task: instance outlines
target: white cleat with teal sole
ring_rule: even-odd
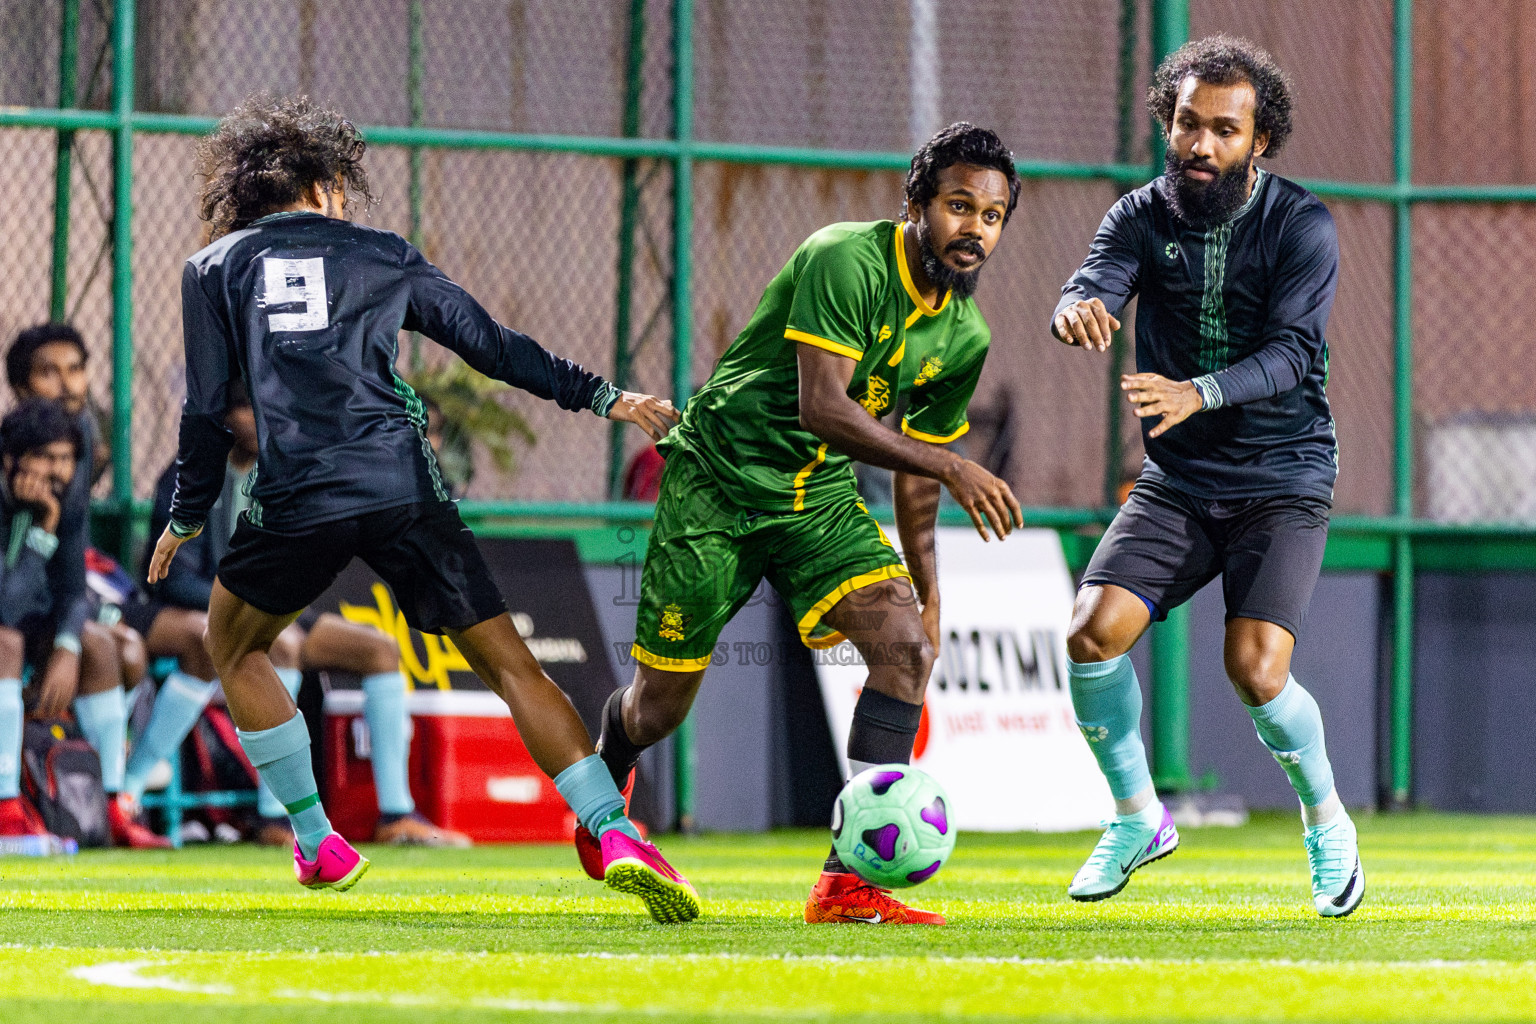
[[[1140,867],[1169,855],[1179,845],[1179,835],[1170,815],[1165,807],[1159,827],[1154,829],[1129,818],[1117,818],[1111,822],[1088,859],[1072,880],[1068,889],[1069,896],[1076,901],[1088,902],[1106,899],[1115,895],[1125,888],[1131,875]]]
[[[1359,905],[1365,890],[1365,879],[1358,853],[1357,830],[1347,813],[1341,810],[1330,822],[1304,831],[1304,841],[1310,867],[1315,910],[1324,917],[1342,917],[1348,915]]]

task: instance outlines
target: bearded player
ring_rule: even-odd
[[[815,649],[852,640],[870,670],[857,704],[847,747],[850,773],[878,763],[909,762],[939,637],[939,608],[933,532],[941,485],[947,486],[982,534],[1002,537],[1023,520],[1007,484],[945,447],[968,430],[966,413],[991,337],[971,295],[1017,201],[1019,185],[1011,155],[994,133],[961,122],[942,130],[915,155],[905,184],[906,212],[902,220],[834,224],[812,235],[768,286],[754,315],[687,407],[680,426],[659,446],[667,461],[643,573],[634,655],[639,664],[634,681],[609,698],[598,748],[617,785],[627,785],[641,752],[671,733],[688,714],[722,628],[767,577],[791,609],[804,644]],[[940,915],[911,908],[858,878],[832,854],[804,909],[807,922],[945,923]],[[895,470],[894,499],[906,565],[860,500],[852,473],[854,460]],[[577,852],[594,878],[602,865],[591,837],[577,830]],[[879,421],[904,400],[899,431]]]
[[[1265,745],[1285,771],[1299,798],[1316,912],[1329,918],[1350,914],[1365,892],[1355,827],[1336,795],[1318,703],[1289,673],[1292,651],[1320,571],[1337,468],[1335,435],[1326,394],[1328,349],[1324,334],[1338,278],[1338,246],[1332,217],[1320,201],[1301,187],[1253,164],[1280,151],[1291,132],[1291,86],[1269,54],[1244,40],[1218,36],[1185,45],[1160,65],[1148,99],[1168,137],[1166,174],[1121,199],[1103,220],[1084,265],[1066,284],[1052,324],[1060,341],[1104,352],[1126,301],[1138,294],[1135,372],[1120,384],[1142,421],[1146,455],[1143,473],[1091,559],[1075,604],[1068,641],[1070,685],[1077,717],[1115,796],[1117,815],[1069,886],[1072,898],[1089,902],[1116,895],[1139,866],[1171,853],[1180,840],[1169,815],[1155,794],[1139,732],[1141,693],[1127,652],[1148,627],[1220,575],[1226,604],[1225,669]]]
[[[520,637],[479,551],[442,484],[420,399],[394,372],[400,330],[418,331],[448,347],[477,370],[568,408],[635,423],[659,439],[677,417],[669,403],[620,389],[498,322],[400,236],[343,220],[348,198],[370,200],[363,141],[352,123],[307,101],[256,98],[226,117],[201,148],[202,212],[216,240],[189,260],[182,278],[187,384],[171,518],[150,561],[149,582],[162,580],[179,545],[200,532],[223,486],[232,437],[226,424],[232,381],[244,381],[257,419],[257,476],[214,583],[208,611],[208,642],[243,748],[293,826],[295,873],[306,887],[348,889],[369,863],[329,826],[312,772],[307,727],[268,657],[276,637],[358,556],[383,578],[412,628],[449,636],[485,684],[506,702],[526,747],[583,825],[599,837],[605,879],[611,887],[639,896],[657,921],[690,920],[699,913],[697,895],[630,823],[620,795],[571,703],[539,666]]]

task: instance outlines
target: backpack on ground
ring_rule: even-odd
[[[23,740],[23,757],[26,794],[41,816],[48,830],[57,836],[75,839],[81,847],[110,845],[110,832],[107,817],[107,800],[103,785],[100,761],[96,752],[71,724],[58,720],[26,722]]]

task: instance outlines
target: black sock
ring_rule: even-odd
[[[605,704],[602,729],[595,748],[609,770],[617,787],[622,790],[641,755],[649,745],[638,745],[630,740],[623,725],[622,712],[623,697],[630,687],[625,686],[614,691]]]
[[[850,770],[856,773],[860,770],[859,764],[909,763],[921,718],[922,705],[905,702],[866,687],[860,693],[854,712],[847,747]],[[824,872],[848,872],[833,848],[824,865]]]

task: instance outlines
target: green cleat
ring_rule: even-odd
[[[1358,853],[1357,829],[1347,813],[1341,810],[1330,822],[1304,830],[1304,843],[1308,856],[1315,910],[1324,917],[1342,917],[1348,915],[1359,905],[1365,890],[1365,879]]]
[[[1118,817],[1111,822],[1086,862],[1069,884],[1068,893],[1072,899],[1084,902],[1098,901],[1114,896],[1124,888],[1135,870],[1172,853],[1179,843],[1179,835],[1168,811],[1164,808],[1160,825],[1154,830],[1128,817]]]

